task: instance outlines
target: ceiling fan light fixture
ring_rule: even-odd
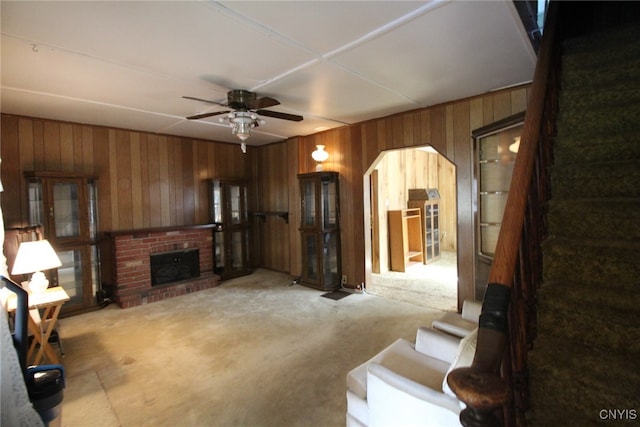
[[[231,108],[235,111],[216,111],[205,113],[201,113],[186,117],[189,120],[193,120],[205,118],[218,115],[225,115],[218,118],[218,122],[228,124],[232,129],[232,134],[238,138],[243,142],[242,147],[244,153],[247,146],[243,143],[251,136],[251,129],[267,123],[258,115],[263,115],[279,119],[298,122],[303,120],[303,116],[268,110],[264,109],[281,104],[278,100],[270,97],[257,97],[256,93],[250,91],[239,89],[232,89],[227,94],[227,101],[226,103],[188,96],[183,96],[183,98],[217,105],[225,107]]]
[[[235,118],[231,118],[229,119],[233,126],[232,133],[242,141],[245,141],[250,137],[251,129],[255,127],[255,123],[256,119],[252,117],[252,114],[244,112],[236,113]]]

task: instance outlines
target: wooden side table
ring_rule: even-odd
[[[37,294],[29,293],[29,313],[28,326],[30,333],[34,335],[34,339],[29,347],[27,355],[27,363],[31,365],[38,365],[45,355],[51,364],[61,364],[58,356],[49,343],[49,338],[52,332],[55,328],[62,305],[71,298],[62,287],[47,288],[44,292]],[[13,293],[7,300],[7,308],[8,312],[15,312],[17,303],[17,297]]]

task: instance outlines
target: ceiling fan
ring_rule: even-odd
[[[222,103],[189,96],[182,96],[186,99],[195,100],[231,108],[232,110],[217,111],[193,115],[185,118],[191,120],[226,114],[226,116],[219,118],[220,122],[228,124],[232,129],[232,133],[244,142],[250,135],[250,130],[266,122],[257,116],[264,116],[293,121],[303,121],[302,116],[263,109],[281,104],[276,99],[269,97],[264,97],[258,98],[256,93],[250,91],[238,89],[232,89],[227,94],[227,103]]]

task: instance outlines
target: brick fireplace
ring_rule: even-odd
[[[221,278],[213,273],[213,225],[201,225],[172,228],[161,228],[127,231],[116,231],[104,233],[104,238],[101,245],[101,270],[103,290],[122,308],[126,308],[157,301],[217,286]],[[151,265],[151,255],[167,253],[192,253],[199,252],[199,276],[152,286]]]

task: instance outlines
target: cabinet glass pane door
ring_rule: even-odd
[[[318,242],[317,235],[313,234],[304,233],[304,239],[303,243],[305,252],[303,259],[304,263],[303,267],[305,271],[306,279],[314,283],[319,280],[318,255]]]
[[[225,258],[224,233],[221,231],[214,233],[214,260],[215,262],[214,271],[216,274],[220,274],[223,272],[225,264]]]
[[[238,224],[243,220],[241,215],[242,211],[242,207],[241,188],[237,185],[230,185],[229,188],[230,214],[230,219],[232,224]]]
[[[322,221],[323,219],[322,229],[326,229],[335,227],[337,223],[337,197],[336,190],[337,186],[335,181],[322,181],[322,189],[321,187],[322,195],[321,199],[322,201]]]
[[[28,185],[29,210],[30,220],[30,224],[34,225],[37,224],[44,226],[46,225],[44,218],[43,196],[42,185],[38,182],[29,182]]]
[[[232,270],[240,270],[244,268],[244,259],[243,248],[245,247],[244,242],[244,236],[245,232],[242,230],[234,231],[231,233],[230,252],[231,257],[230,261]]]
[[[63,266],[58,268],[57,272],[58,280],[58,285],[64,288],[70,298],[69,305],[82,304],[84,296],[83,289],[82,250],[66,250],[64,251],[58,251],[57,253]]]
[[[312,227],[316,225],[316,211],[315,188],[315,182],[310,180],[306,180],[302,182],[302,226]]]
[[[440,246],[439,223],[439,203],[433,203],[431,204],[425,204],[424,209],[424,215],[425,221],[424,225],[425,231],[425,245],[426,261],[430,261],[439,257],[440,255]]]
[[[211,213],[211,222],[214,223],[218,223],[218,224],[223,222],[222,215],[222,202],[221,185],[220,181],[215,181],[212,183],[211,200],[211,205],[210,209]]]
[[[63,238],[78,237],[80,233],[79,200],[79,192],[78,185],[74,183],[55,183],[53,186],[53,209],[55,225],[55,232],[56,238]]]
[[[323,253],[323,264],[324,283],[334,283],[339,280],[338,275],[339,264],[338,261],[338,246],[337,248],[338,241],[336,233],[325,233],[322,235]]]

